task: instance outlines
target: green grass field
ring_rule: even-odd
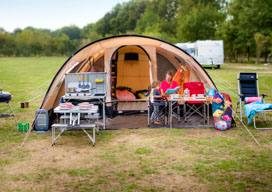
[[[272,130],[254,130],[251,123],[248,128],[262,145],[258,147],[238,121],[236,127],[224,132],[217,131],[212,128],[170,129],[165,128],[159,129],[125,129],[101,131],[97,138],[96,148],[92,146],[84,133],[80,132],[67,132],[58,140],[55,146],[51,148],[51,134],[38,134],[32,133],[26,142],[24,147],[20,147],[25,134],[17,131],[16,126],[12,118],[0,119],[0,191],[272,191]],[[67,58],[61,57],[42,57],[38,58],[0,58],[0,88],[10,92],[14,96],[11,102],[19,122],[32,122],[33,118],[54,75]],[[220,70],[207,69],[220,91],[225,91],[231,94],[234,107],[237,100],[237,73],[241,71],[246,72],[258,72],[259,76],[260,92],[268,94],[267,102],[272,102],[272,91],[271,87],[272,75],[272,66],[249,64],[225,64]],[[20,102],[30,100],[30,109],[20,109]],[[4,112],[8,109],[4,104],[0,104],[0,112]],[[263,126],[260,121],[258,125]],[[271,120],[271,115],[267,118]]]

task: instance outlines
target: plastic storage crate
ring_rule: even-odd
[[[22,122],[18,123],[18,131],[23,132],[27,132],[29,129],[29,123],[25,123]]]

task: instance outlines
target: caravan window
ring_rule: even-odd
[[[193,56],[195,51],[195,49],[193,48],[187,48],[187,52],[191,55]]]

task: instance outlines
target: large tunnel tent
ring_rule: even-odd
[[[110,106],[116,98],[115,95],[115,91],[116,87],[121,86],[129,87],[136,91],[150,88],[151,83],[155,80],[163,81],[168,70],[176,71],[180,65],[180,61],[188,66],[190,70],[190,81],[195,82],[200,81],[204,83],[206,92],[211,88],[216,88],[213,82],[202,66],[192,57],[181,49],[170,43],[157,39],[151,37],[135,35],[124,35],[120,36],[117,36],[105,38],[88,44],[73,54],[62,66],[57,73],[52,81],[40,107],[49,111],[49,114],[59,104],[60,98],[65,94],[64,85],[65,73],[98,72],[107,72],[107,92],[106,101],[108,106]]]

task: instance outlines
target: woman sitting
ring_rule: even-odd
[[[177,87],[178,86],[177,82],[173,81],[173,77],[174,75],[172,71],[168,71],[166,74],[166,80],[161,83],[160,87],[160,91],[161,95],[165,95],[165,94],[168,88],[169,89],[173,89]]]

